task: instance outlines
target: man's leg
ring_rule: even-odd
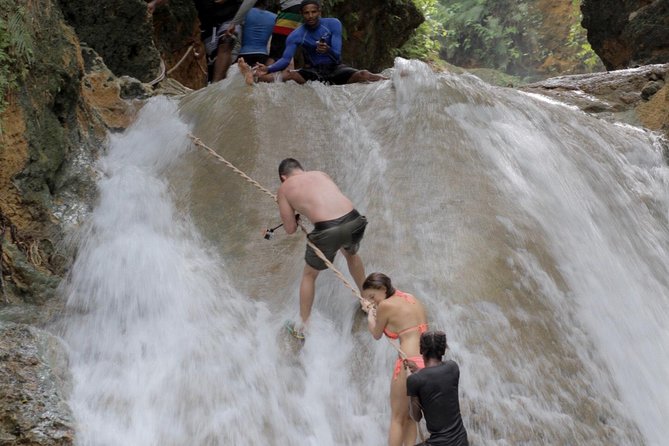
[[[220,37],[223,41],[219,44],[216,58],[214,66],[214,72],[212,82],[216,82],[225,78],[232,61],[232,52],[234,43],[234,39],[230,39],[225,37]]]
[[[281,72],[281,79],[284,83],[285,82],[292,80],[299,84],[303,84],[307,82],[306,81],[297,71],[294,71],[287,69]]]
[[[363,263],[359,255],[355,254],[349,254],[345,249],[341,249],[342,254],[345,256],[347,263],[349,271],[355,282],[359,290],[362,291],[362,285],[365,279],[365,272]]]
[[[375,74],[370,72],[366,70],[360,70],[355,73],[349,78],[348,83],[369,82],[375,82],[381,80],[387,80],[388,78],[379,74]]]
[[[315,293],[315,281],[320,271],[308,265],[305,265],[300,286],[300,316],[302,320],[302,329],[306,328],[313,304]]]

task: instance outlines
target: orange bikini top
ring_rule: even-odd
[[[403,334],[410,331],[417,330],[422,334],[428,330],[428,323],[424,323],[418,325],[401,330],[398,332],[393,332],[384,327],[384,333],[388,338],[393,339],[397,339]],[[411,295],[402,291],[396,290],[394,295],[398,296],[404,299],[407,303],[415,304],[416,302],[415,298]]]

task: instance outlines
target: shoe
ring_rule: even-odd
[[[296,328],[296,326],[295,322],[289,320],[285,322],[284,326],[290,335],[299,340],[303,342],[304,342],[305,338],[305,336],[304,332],[300,329]]]

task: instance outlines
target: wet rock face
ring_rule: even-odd
[[[134,107],[130,102],[120,99],[120,83],[91,48],[81,46],[72,28],[66,25],[60,12],[52,0],[45,1],[26,7],[33,39],[39,43],[32,50],[36,61],[26,73],[20,88],[14,90],[8,108],[1,115],[0,152],[0,313],[7,304],[43,305],[50,300],[72,257],[64,240],[65,229],[78,224],[89,210],[96,195],[94,161],[102,148],[107,129],[120,130],[129,125]]]
[[[73,444],[74,434],[72,415],[66,400],[70,385],[66,353],[56,338],[40,330],[19,324],[2,324],[0,328],[0,444],[7,445],[56,446],[68,446]]]
[[[607,69],[612,70],[650,64],[666,63],[669,59],[669,1],[663,0],[583,0],[581,7],[583,18],[582,24],[588,31],[588,39],[593,49],[602,60]]]
[[[563,102],[577,106],[584,111],[612,121],[621,121],[664,133],[669,138],[669,64],[656,64],[638,68],[600,73],[558,77],[520,87],[521,90],[539,93]]]

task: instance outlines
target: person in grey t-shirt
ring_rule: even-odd
[[[460,372],[457,363],[451,360],[441,361],[447,347],[446,334],[441,331],[429,331],[422,334],[420,338],[420,351],[425,363],[425,368],[418,370],[416,364],[411,361],[407,361],[407,365],[412,373],[407,379],[407,394],[410,398],[410,415],[418,423],[424,415],[430,436],[422,445],[429,446],[468,446],[467,432],[462,421],[459,404],[458,389]]]

